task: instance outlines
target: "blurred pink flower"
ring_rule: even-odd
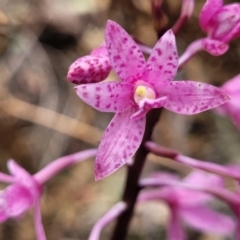
[[[185,239],[183,224],[184,223],[197,230],[210,233],[228,236],[233,233],[235,226],[234,221],[229,217],[214,210],[207,206],[207,203],[213,199],[209,194],[199,191],[189,189],[185,189],[177,186],[167,186],[152,190],[146,190],[139,194],[138,201],[143,202],[154,200],[163,201],[169,206],[170,212],[170,217],[168,227],[168,240],[181,240]],[[207,173],[197,170],[195,170],[182,180],[182,183],[189,185],[202,187],[202,188],[211,186],[211,188],[224,186],[222,178],[216,175]],[[162,183],[166,182],[166,185],[179,182],[174,175],[159,174],[159,175],[152,176],[152,182],[156,182],[161,181]]]
[[[221,114],[229,116],[233,123],[240,129],[240,74],[239,74],[225,83],[222,87],[223,90],[230,95],[231,99],[226,103],[217,108],[216,111]]]
[[[19,166],[15,161],[11,160],[8,161],[8,169],[12,176],[4,174],[0,172],[0,181],[11,184],[0,192],[0,223],[3,222],[9,218],[16,218],[21,216],[25,212],[34,206],[34,219],[36,231],[37,239],[40,240],[46,240],[46,238],[41,220],[40,201],[41,196],[44,184],[50,179],[62,170],[72,165],[91,157],[94,157],[96,154],[96,149],[90,149],[60,158],[52,162],[33,176],[29,174],[26,170]]]
[[[109,74],[111,70],[110,62],[105,44],[104,42],[100,47],[92,51],[90,55],[84,56],[78,59],[73,63],[70,65],[67,77],[68,81],[69,81],[76,84],[91,83],[95,83],[103,80],[106,79]]]
[[[189,115],[198,113],[218,106],[228,100],[228,96],[221,90],[209,84],[191,81],[172,81],[176,74],[178,66],[178,59],[175,38],[171,30],[165,33],[163,37],[158,41],[146,63],[143,55],[137,44],[133,40],[118,24],[112,21],[108,21],[105,34],[106,46],[110,60],[111,65],[121,80],[119,81],[104,82],[93,84],[85,84],[75,87],[78,96],[84,101],[99,111],[116,113],[106,130],[100,144],[96,160],[95,171],[95,179],[99,180],[111,174],[127,162],[134,154],[138,148],[142,140],[145,128],[145,116],[148,111],[154,108],[159,108],[163,107],[176,113]]]
[[[200,14],[199,22],[202,29],[208,34],[208,38],[220,41],[220,42],[227,43],[232,40],[239,36],[240,36],[240,4],[236,3],[224,5],[222,0],[207,0]]]

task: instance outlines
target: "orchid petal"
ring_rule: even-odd
[[[163,189],[166,190],[167,188],[162,188],[162,189],[150,190],[144,191],[139,194],[138,198],[138,202],[144,202],[157,200],[160,201],[158,200],[163,200],[167,201],[167,198],[171,195],[167,196],[166,195],[166,191],[163,191]],[[170,192],[169,193],[170,195]]]
[[[180,177],[179,179],[179,176],[173,173],[166,172],[160,171],[162,172],[155,172],[151,173],[149,177],[155,179],[160,179],[164,181],[179,181]]]
[[[20,166],[13,160],[9,160],[7,164],[9,170],[12,175],[14,175],[17,180],[25,187],[31,192],[33,198],[38,198],[41,192],[41,188],[39,185],[31,175],[24,169]]]
[[[32,177],[25,169],[18,165],[15,161],[11,159],[11,160],[8,161],[7,164],[9,171],[12,175],[16,177],[16,179],[20,181],[22,185],[23,184],[28,186],[29,184],[29,182],[31,182],[33,178]]]
[[[202,42],[204,50],[208,52],[209,53],[214,56],[218,56],[222,55],[227,52],[229,48],[228,44],[224,43],[224,42],[207,38],[204,38]]]
[[[238,75],[231,79],[226,82],[222,87],[222,89],[232,96],[234,94],[239,95],[240,97],[240,74],[238,74]]]
[[[201,11],[199,19],[199,23],[202,29],[207,32],[209,29],[209,23],[212,18],[216,12],[220,9],[223,3],[223,1],[221,0],[207,0],[203,7],[202,11]]]
[[[234,95],[231,95],[231,100],[228,102],[224,104],[218,109],[216,109],[221,111],[221,113],[222,113],[230,117],[230,118],[237,128],[240,129],[240,104],[239,97]]]
[[[176,46],[175,37],[171,30],[169,30],[159,39],[157,43],[153,49],[151,54],[147,62],[146,68],[142,78],[157,88],[161,88],[162,85],[171,82],[175,76],[177,71],[178,63],[177,49]]]
[[[99,82],[107,78],[111,70],[111,68],[110,61],[108,56],[101,56],[89,55],[80,58],[73,62],[69,68],[67,77],[68,81],[69,81],[76,84],[93,83]]]
[[[33,199],[29,190],[25,187],[21,185],[17,184],[13,184],[8,187],[4,190],[3,191],[0,196],[1,206],[1,211],[5,212],[6,216],[9,217],[16,217],[21,215],[28,209],[33,205]]]
[[[207,172],[199,170],[194,170],[183,179],[183,182],[190,184],[204,187],[213,186],[222,187],[224,186],[224,182],[223,178],[216,174],[207,173]]]
[[[131,108],[121,113],[116,113],[116,114],[108,126],[104,134],[98,149],[96,160],[95,169],[95,179],[99,180],[109,175],[125,164],[134,154],[138,148],[142,140],[144,132],[145,126],[145,118],[134,120],[130,119],[130,116],[134,113],[134,109]]]
[[[223,187],[224,183],[224,182],[223,178],[217,175],[208,173],[204,171],[198,170],[194,170],[183,179],[183,183],[189,184],[193,186],[204,187],[212,186],[213,187]],[[178,196],[179,204],[182,206],[193,206],[198,204],[205,203],[213,199],[214,198],[210,195],[200,191],[192,191],[188,189],[186,189],[176,188],[175,191]]]
[[[114,22],[109,20],[107,23],[106,28],[105,34],[106,44],[108,51],[111,64],[113,68],[122,81],[130,83],[136,82],[137,80],[141,79],[145,66],[145,60],[143,55],[137,44],[134,41],[123,28]]]
[[[240,103],[239,99],[240,93],[240,74],[230,80],[225,83],[221,88],[227,93],[228,93],[231,97],[230,101],[220,106],[217,110],[217,112],[226,115],[228,115],[236,126],[240,129]]]
[[[176,209],[171,209],[171,214],[169,223],[168,228],[168,240],[184,240],[185,238],[184,230],[181,222],[180,217]]]
[[[217,212],[212,210],[209,208],[202,206],[197,206],[195,207],[183,208],[179,209],[181,216],[186,223],[190,226],[198,230],[211,233],[224,235],[229,236],[233,231],[235,227],[235,223],[234,223],[233,219],[232,219],[226,215]]]
[[[114,81],[116,82],[103,82],[95,84],[86,84],[80,85],[76,87],[75,88],[77,95],[85,102],[94,108],[100,111],[107,112],[121,112],[125,110],[129,107],[129,103],[132,93],[132,88],[134,88],[130,85]]]
[[[167,98],[165,97],[161,97],[163,98],[153,99],[148,99],[146,98],[140,101],[139,106],[139,110],[132,115],[131,118],[132,119],[136,120],[142,118],[146,115],[148,111],[154,108],[159,108],[163,107],[163,106],[166,102]]]
[[[219,88],[213,86],[208,84],[204,83],[189,81],[176,81],[166,85],[162,91],[162,95],[169,97],[164,107],[169,110],[177,113],[189,115],[199,113],[218,106],[224,103],[230,99],[228,95]]]
[[[220,8],[217,12],[214,16],[214,17],[211,24],[213,25],[213,31],[211,34],[212,38],[219,39],[224,42],[228,42],[237,37],[240,35],[240,4],[231,4],[223,6],[221,9]]]

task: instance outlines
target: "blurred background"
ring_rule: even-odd
[[[124,27],[128,32],[147,45],[154,46],[157,40],[157,36],[153,26],[150,0],[26,0],[0,0],[0,167],[2,172],[7,172],[6,161],[11,157],[31,173],[36,172],[54,159],[67,154],[98,146],[103,132],[113,115],[96,111],[82,102],[76,95],[72,84],[66,81],[68,66],[79,57],[88,54],[92,49],[100,45],[104,39],[104,29],[107,19],[112,19]],[[66,170],[47,183],[42,199],[42,214],[44,226],[48,240],[86,240],[95,221],[120,199],[124,184],[125,169],[123,168],[100,182],[95,182],[93,173],[94,159],[86,161]],[[162,145],[176,149],[187,155],[200,159],[225,164],[231,162],[240,162],[240,134],[230,120],[217,115],[211,111],[192,116],[181,116],[164,110],[161,119],[154,130],[154,140]],[[204,52],[199,53],[185,66],[175,79],[191,79],[209,83],[219,86],[239,73],[240,59],[240,38],[230,43],[230,49],[224,56],[214,57]],[[168,217],[168,208],[164,205],[157,202],[138,205],[128,235],[128,240],[152,240],[165,238],[165,228]],[[0,240],[35,240],[32,212],[29,212],[18,220],[9,220],[0,226]],[[177,37],[179,56],[192,41],[206,35],[199,28],[198,17],[204,1],[198,0],[192,17]],[[176,172],[182,176],[188,173],[191,169],[175,163],[169,160],[149,155],[143,175],[147,175],[150,171],[161,169]],[[172,26],[180,14],[181,0],[165,0],[163,8],[168,20],[168,29]],[[189,230],[189,240],[223,239],[219,237],[203,235]],[[109,225],[103,232],[102,239],[109,239],[113,225]],[[216,204],[217,208],[226,211],[224,204]],[[113,72],[108,78],[115,78]]]

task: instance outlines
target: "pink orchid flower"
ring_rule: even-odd
[[[125,164],[134,154],[138,148],[142,140],[145,128],[145,116],[148,111],[154,108],[159,108],[163,107],[176,113],[189,115],[198,113],[218,106],[226,102],[230,98],[222,90],[209,84],[191,81],[172,81],[177,72],[178,64],[178,59],[175,38],[171,30],[165,33],[163,37],[156,44],[147,62],[138,46],[122,27],[112,21],[108,21],[105,34],[106,47],[108,51],[111,65],[121,80],[117,81],[94,83],[96,84],[83,84],[74,88],[81,99],[99,111],[116,113],[106,130],[101,141],[96,159],[95,172],[95,179],[99,180],[109,175]]]
[[[26,170],[19,166],[15,161],[11,160],[8,161],[8,167],[9,171],[13,176],[10,176],[0,172],[0,181],[12,184],[0,192],[0,223],[3,222],[9,218],[16,218],[20,217],[24,213],[31,208],[34,207],[34,219],[36,231],[37,239],[40,240],[46,240],[46,238],[41,219],[40,200],[44,184],[50,179],[62,170],[74,164],[96,155],[96,149],[91,149],[60,158],[52,162],[33,176],[29,174]]]
[[[46,239],[45,235],[41,221],[40,204],[40,198],[42,191],[42,187],[26,170],[20,167],[15,161],[11,160],[8,162],[8,166],[9,172],[13,175],[11,176],[6,175],[1,172],[0,180],[9,183],[13,183],[5,189],[0,192],[0,222],[3,222],[9,218],[15,218],[20,217],[23,213],[29,209],[34,206],[34,217],[37,235],[38,235],[38,240],[44,240]]]
[[[170,217],[168,227],[168,240],[184,240],[185,236],[183,227],[183,223],[199,231],[211,233],[213,234],[229,236],[233,233],[235,226],[234,221],[229,217],[214,210],[207,206],[208,203],[214,199],[209,194],[199,191],[181,188],[176,186],[168,186],[153,190],[146,190],[139,195],[138,202],[144,202],[153,200],[164,201],[169,206],[170,212]],[[194,186],[223,187],[223,181],[221,177],[215,175],[196,170],[191,173],[181,181],[183,183]],[[176,176],[171,174],[159,174],[151,177],[153,181],[157,182],[159,180],[162,182],[170,183],[179,182],[179,180],[176,180]]]
[[[240,36],[240,4],[236,3],[225,5],[223,6],[223,0],[207,0],[201,12],[199,20],[201,28],[207,33],[209,38],[220,41],[220,42],[227,43],[232,40]]]
[[[104,42],[100,47],[93,50],[90,55],[85,56],[78,59],[73,63],[71,65],[68,72],[67,79],[71,82],[80,85],[78,84],[91,83],[95,83],[103,80],[106,79],[109,74],[111,70],[110,62],[105,44]]]
[[[240,129],[240,74],[239,74],[232,79],[226,82],[222,87],[223,90],[231,96],[231,97],[230,101],[217,108],[216,111],[221,114],[229,116],[230,118],[236,126]]]

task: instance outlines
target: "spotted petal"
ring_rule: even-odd
[[[105,33],[105,38],[111,64],[113,68],[122,81],[130,83],[140,80],[145,67],[145,60],[143,55],[141,51],[137,45],[124,29],[114,22],[109,20],[107,23]]]
[[[110,59],[109,61],[108,53],[105,46],[104,45],[100,47],[92,51],[93,52],[89,55],[85,56],[78,59],[73,63],[71,65],[68,72],[67,79],[71,82],[77,84],[91,83],[95,83],[103,80],[106,79],[109,74],[111,70]]]
[[[230,5],[226,5],[219,9],[212,20],[212,22],[213,30],[211,34],[212,38],[214,38],[220,40],[224,42],[228,42],[237,37],[240,35],[240,4],[228,4]]]
[[[177,50],[176,46],[175,37],[171,30],[169,30],[159,39],[152,52],[147,62],[146,68],[143,76],[142,79],[150,83],[152,85],[157,87],[155,88],[161,88],[163,85],[172,81],[176,74],[178,65],[178,61]]]
[[[235,225],[234,220],[229,217],[223,214],[217,212],[207,207],[203,206],[194,206],[196,207],[184,208],[179,209],[181,216],[186,223],[190,226],[198,230],[205,232],[224,235],[229,236],[234,231]]]
[[[226,53],[229,47],[228,44],[225,43],[221,41],[213,40],[214,39],[205,38],[202,42],[204,50],[211,54],[211,55],[215,56],[219,56],[225,53],[225,51]]]
[[[85,102],[94,108],[100,111],[107,112],[121,112],[127,109],[130,105],[130,101],[132,93],[132,88],[134,88],[130,85],[114,81],[116,82],[103,82],[95,84],[86,84],[80,85],[76,87],[75,88],[77,95]]]
[[[144,132],[145,126],[145,117],[138,120],[133,120],[129,117],[134,113],[134,109],[131,108],[121,113],[117,113],[112,120],[106,130],[99,146],[97,155],[96,159],[95,170],[95,179],[99,180],[109,175],[114,172],[126,163],[134,154],[138,148],[142,140]]]
[[[216,12],[220,9],[223,3],[223,1],[221,0],[207,0],[203,7],[203,8],[200,14],[199,21],[200,25],[203,30],[207,32],[209,29],[209,23],[212,18]]]
[[[176,113],[190,115],[205,111],[209,109],[214,108],[224,103],[230,99],[228,95],[223,91],[221,89],[208,84],[204,83],[189,81],[174,81],[167,85],[162,90],[161,94],[168,97],[166,104],[163,106],[167,109]]]

